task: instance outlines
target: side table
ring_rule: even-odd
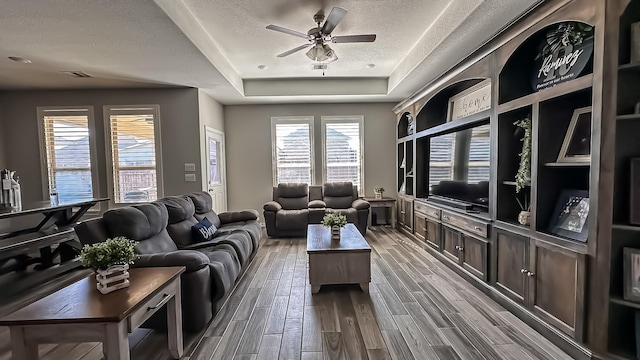
[[[395,228],[396,224],[396,213],[395,209],[396,203],[396,199],[389,197],[378,198],[364,197],[363,199],[370,203],[371,209],[369,215],[369,225],[372,226],[372,215],[375,209],[384,208],[385,218],[385,223]]]
[[[152,315],[166,304],[168,324],[168,347],[174,359],[179,359],[183,354],[183,347],[180,280],[180,274],[184,272],[184,267],[163,267],[161,268],[138,268],[130,269],[130,287],[103,295],[96,288],[95,275],[91,275],[35,302],[15,312],[0,320],[0,326],[9,326],[14,360],[36,360],[38,356],[38,344],[55,343],[102,342],[105,360],[130,360],[127,335],[137,328]]]

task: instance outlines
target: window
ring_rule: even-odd
[[[53,192],[57,192],[60,203],[77,201],[93,197],[97,178],[92,173],[95,155],[93,135],[93,107],[63,108],[48,108],[38,107],[38,121],[42,160],[42,173],[48,175],[43,177],[43,191],[46,197]]]
[[[303,183],[312,184],[314,177],[313,154],[313,117],[280,117],[278,118],[272,118],[272,141],[273,179],[275,186],[279,183]]]
[[[335,116],[322,116],[323,146],[323,182],[343,182],[348,181],[358,186],[360,194],[364,194],[363,173],[363,116]]]
[[[161,195],[161,169],[159,136],[160,132],[157,106],[122,107],[111,106],[105,108],[105,116],[110,147],[110,166],[112,174],[112,202],[117,203],[136,203],[152,201],[156,200]]]

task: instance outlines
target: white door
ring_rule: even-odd
[[[207,189],[213,199],[213,208],[217,213],[227,211],[226,186],[225,149],[224,138],[224,133],[209,127],[205,126],[206,140],[206,158],[207,180]]]

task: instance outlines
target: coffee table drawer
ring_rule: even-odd
[[[141,304],[139,308],[130,315],[128,321],[128,331],[131,332],[136,329],[151,316],[160,309],[175,296],[177,291],[179,291],[176,280],[173,280],[165,287],[155,295],[145,302]]]

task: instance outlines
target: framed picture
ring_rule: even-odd
[[[591,138],[591,106],[582,108],[574,110],[574,111],[559,154],[556,162],[590,162]]]
[[[630,248],[624,248],[623,253],[624,257],[623,261],[624,269],[623,277],[624,281],[624,299],[631,301],[640,302],[640,249]]]
[[[568,190],[564,189],[561,193],[558,199],[550,221],[548,231],[554,234],[564,237],[583,242],[587,242],[588,232],[589,196],[588,191],[582,190]]]

